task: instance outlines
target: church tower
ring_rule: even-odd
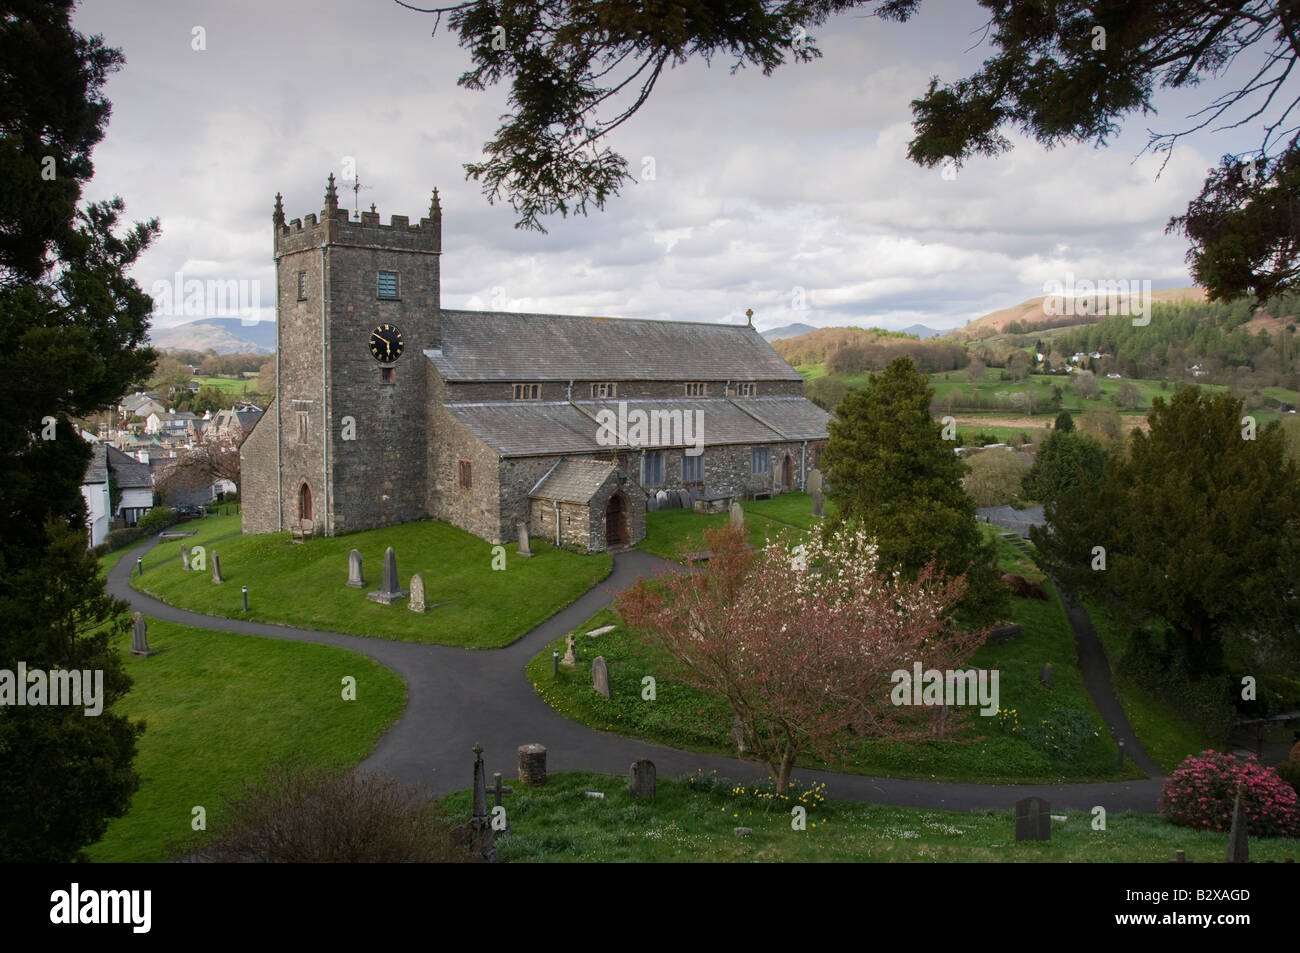
[[[353,221],[339,203],[333,174],[329,175],[323,212],[286,222],[280,194],[276,196],[273,223],[277,294],[277,381],[273,434],[264,417],[245,443],[245,532],[285,530],[309,521],[316,535],[333,535],[419,519],[426,515],[427,375],[424,350],[440,346],[439,264],[441,249],[441,210],[436,189],[427,216],[412,225],[406,215],[393,215],[385,226],[373,208]]]

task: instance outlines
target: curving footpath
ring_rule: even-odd
[[[471,786],[474,744],[483,744],[488,771],[499,770],[507,777],[514,772],[516,747],[532,742],[546,745],[548,772],[586,770],[624,776],[635,758],[650,757],[661,774],[671,777],[701,769],[741,781],[767,779],[766,771],[754,762],[678,750],[588,728],[557,714],[536,692],[522,673],[527,662],[547,644],[579,626],[639,578],[671,564],[636,549],[616,554],[612,573],[583,596],[506,648],[477,650],[385,640],[204,615],[175,607],[131,588],[129,581],[136,557],[158,543],[156,538],[124,556],[108,574],[106,590],[146,616],[194,627],[346,648],[372,658],[397,673],[407,683],[408,699],[405,711],[358,770],[382,773],[440,795]],[[1085,681],[1106,721],[1138,765],[1154,777],[1139,781],[1045,785],[977,784],[876,777],[799,769],[800,780],[825,782],[834,798],[903,806],[963,811],[1011,809],[1017,799],[1036,794],[1049,800],[1054,809],[1088,810],[1099,804],[1109,812],[1128,810],[1154,813],[1160,785],[1159,771],[1141,748],[1113,695],[1104,655],[1082,608],[1067,609],[1078,640]]]

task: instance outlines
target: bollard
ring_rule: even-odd
[[[559,654],[558,650],[553,650],[553,675],[558,677]]]
[[[246,612],[248,611],[248,590],[247,586],[242,586],[243,611]]]
[[[1118,767],[1122,768],[1124,763],[1125,744],[1123,739],[1118,739]]]
[[[142,557],[137,557],[137,561],[138,575],[142,576],[143,574]]]

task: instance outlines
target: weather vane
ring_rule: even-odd
[[[364,185],[360,182],[359,169],[354,171],[354,175],[351,181],[352,183],[350,187],[354,194],[354,213],[353,218],[358,220],[360,219],[359,204],[359,191],[363,189],[369,190],[373,186]],[[350,180],[344,180],[345,184]],[[372,204],[372,212],[375,208]]]

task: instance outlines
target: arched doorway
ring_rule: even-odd
[[[300,486],[298,494],[298,517],[300,521],[313,519],[312,510],[312,496],[310,486],[305,480]]]
[[[787,452],[784,457],[782,473],[782,481],[783,489],[788,491],[792,488],[794,480],[794,466],[792,456]]]
[[[606,547],[626,544],[629,538],[627,517],[628,509],[627,500],[623,492],[616,492],[610,499],[607,505],[605,516],[606,524]]]

